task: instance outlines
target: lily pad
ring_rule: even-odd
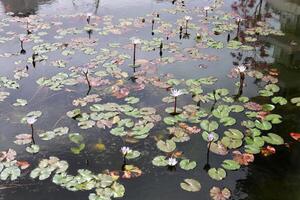
[[[156,145],[157,145],[157,148],[164,152],[168,153],[173,152],[176,148],[176,143],[172,140],[168,140],[164,141],[160,140],[161,141],[158,141]]]
[[[225,178],[226,176],[226,171],[222,168],[217,168],[219,169],[213,168],[212,168],[208,170],[208,175],[213,179],[219,181]]]
[[[183,159],[185,160],[181,160],[179,164],[180,167],[185,170],[191,170],[195,168],[197,164],[196,163],[195,161],[191,161],[188,159]]]
[[[201,185],[197,180],[191,179],[184,179],[184,182],[180,183],[180,185],[182,189],[187,191],[190,192],[196,192],[200,191],[201,187]]]
[[[240,168],[240,164],[237,162],[233,160],[224,160],[222,164],[222,166],[224,169],[231,170],[238,170]]]
[[[280,145],[284,144],[284,141],[282,137],[276,134],[272,133],[268,133],[268,136],[262,136],[263,140],[268,143],[274,145]]]

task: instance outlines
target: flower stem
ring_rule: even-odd
[[[174,114],[176,114],[177,102],[177,97],[173,97],[175,98],[174,105]]]
[[[88,84],[88,91],[86,95],[88,95],[90,93],[91,89],[91,84],[88,77],[88,70],[85,72],[83,72],[85,76],[86,80]]]
[[[33,144],[35,144],[34,133],[34,131],[33,124],[30,125],[31,129],[31,135]]]

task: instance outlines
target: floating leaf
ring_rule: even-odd
[[[254,161],[254,156],[251,154],[247,153],[243,153],[243,154],[239,151],[234,151],[232,152],[233,156],[233,160],[235,160],[237,162],[241,165],[247,165],[245,166],[249,165],[249,163]]]
[[[222,167],[228,170],[238,170],[240,168],[240,164],[234,160],[224,160],[222,164]]]
[[[190,192],[196,192],[200,191],[201,187],[201,185],[197,180],[191,179],[184,179],[184,182],[180,183],[180,185],[182,189],[187,191]]]
[[[78,133],[73,133],[69,134],[69,136],[70,141],[72,141],[74,143],[78,144],[82,143],[83,139],[83,137]]]
[[[130,152],[126,154],[126,158],[129,159],[134,159],[140,156],[142,154],[140,152],[136,150],[134,150],[130,151]]]
[[[191,170],[195,168],[196,166],[197,165],[195,161],[191,161],[188,159],[183,159],[185,160],[181,160],[179,164],[182,169],[187,170]]]
[[[227,200],[231,197],[231,193],[229,189],[225,188],[222,191],[221,189],[217,187],[214,187],[210,189],[210,195],[213,200]]]
[[[16,103],[13,104],[13,106],[23,106],[27,105],[27,100],[23,99],[18,99],[17,98]]]
[[[276,145],[280,145],[284,144],[284,141],[282,137],[276,134],[272,133],[268,133],[268,136],[263,136],[261,137],[265,140],[264,141],[270,144]]]
[[[40,149],[39,145],[36,145],[34,144],[29,147],[26,147],[26,151],[29,153],[33,154],[38,153]]]
[[[222,141],[218,141],[217,143],[212,142],[210,146],[210,151],[216,154],[221,155],[226,155],[228,154],[228,150],[227,149],[221,142]]]
[[[287,104],[287,100],[283,97],[281,97],[277,96],[279,97],[274,97],[271,99],[274,104],[285,105]]]
[[[76,154],[80,154],[81,151],[85,148],[85,144],[81,143],[83,144],[78,145],[80,146],[75,147],[71,147],[71,149],[72,153]]]
[[[208,174],[212,179],[220,181],[221,180],[225,178],[226,176],[226,171],[224,169],[220,168],[216,169],[217,168],[212,168],[208,170]]]
[[[201,121],[200,125],[202,129],[207,130],[205,131],[211,132],[217,129],[218,129],[219,126],[217,122],[215,121],[211,121],[211,122],[207,120],[202,120],[204,121]]]
[[[296,106],[300,106],[300,97],[294,97],[296,98],[292,98],[291,101],[292,104],[296,104]]]
[[[169,153],[174,151],[176,148],[176,143],[172,140],[166,140],[165,142],[161,140],[159,141],[158,141],[156,145],[157,145],[158,149],[162,150],[161,151]]]
[[[167,166],[168,165],[168,161],[165,156],[159,156],[155,157],[152,161],[152,164],[159,167],[163,166]]]
[[[264,120],[262,121],[257,120],[255,121],[255,125],[258,129],[265,130],[270,130],[272,128],[272,124],[269,122]]]

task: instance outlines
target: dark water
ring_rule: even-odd
[[[120,147],[127,143],[118,137],[111,137],[108,131],[97,129],[80,130],[75,123],[63,115],[74,108],[70,103],[76,98],[83,97],[86,92],[86,86],[77,86],[75,93],[67,93],[63,91],[54,92],[45,88],[39,89],[35,81],[42,76],[49,77],[59,72],[68,70],[51,67],[48,63],[39,63],[35,69],[29,68],[29,77],[18,82],[25,86],[18,90],[10,90],[10,97],[0,104],[0,150],[11,148],[15,149],[21,158],[32,162],[31,169],[36,166],[39,160],[54,155],[69,162],[71,170],[74,174],[77,169],[85,168],[95,172],[100,172],[105,169],[120,170],[122,163],[122,158],[119,152]],[[228,172],[226,179],[219,182],[213,181],[202,168],[206,161],[206,144],[199,135],[195,135],[188,143],[179,144],[178,147],[189,159],[197,161],[197,169],[186,172],[179,170],[170,173],[167,169],[154,167],[151,163],[152,158],[159,154],[152,136],[164,134],[165,128],[162,123],[151,131],[151,137],[130,146],[141,151],[143,156],[132,163],[140,167],[144,173],[140,178],[119,181],[126,186],[125,200],[183,200],[210,199],[209,190],[212,186],[227,187],[232,191],[232,199],[263,200],[300,200],[299,184],[300,180],[300,143],[294,143],[291,148],[278,148],[276,154],[269,157],[255,156],[255,162],[248,167],[238,171]],[[171,1],[133,0],[98,1],[30,0],[0,0],[0,19],[8,18],[5,13],[14,12],[13,16],[25,17],[32,14],[42,16],[46,22],[62,21],[64,25],[52,26],[43,40],[49,42],[57,42],[53,37],[59,28],[76,27],[82,28],[86,25],[85,17],[71,17],[59,18],[58,15],[68,15],[91,12],[98,16],[112,15],[115,23],[121,18],[130,18],[138,16],[145,16],[153,12],[159,12],[164,20],[175,23],[174,16],[160,10],[173,8]],[[264,62],[268,63],[268,67],[276,68],[279,73],[279,84],[281,88],[279,95],[289,99],[300,95],[300,24],[299,1],[263,1],[262,12],[272,12],[273,18],[269,19],[274,26],[280,28],[286,35],[282,37],[270,36],[263,41],[269,55],[263,59],[256,59],[259,64],[258,68],[264,69]],[[217,87],[222,87],[234,90],[234,81],[227,76],[235,60],[228,49],[204,49],[204,53],[218,56],[219,60],[211,62],[203,60],[178,62],[158,67],[158,74],[171,73],[177,78],[188,79],[212,75],[218,78]],[[20,117],[33,110],[41,110],[43,114],[42,119],[35,124],[37,131],[50,130],[59,126],[68,126],[72,132],[82,133],[87,148],[78,156],[70,152],[71,144],[66,136],[46,142],[36,139],[41,148],[39,153],[32,156],[25,151],[23,146],[18,146],[13,143],[15,135],[31,131],[27,126],[19,123]],[[31,199],[35,200],[72,199],[77,200],[88,199],[89,192],[70,192],[52,183],[49,179],[45,181],[33,181],[28,178],[30,170],[14,183],[21,184],[18,187],[0,190],[0,199],[7,200],[16,200]],[[287,133],[300,131],[300,110],[294,106],[277,107],[275,112],[283,116],[283,123],[274,127],[271,131],[279,134],[288,142],[292,141]],[[138,31],[131,30],[127,33],[120,35],[99,36],[96,32],[90,37],[102,40],[96,48],[107,48],[107,44],[111,42],[119,42],[128,45],[130,37],[136,36],[146,39],[152,38],[150,25]],[[165,109],[167,105],[162,105],[161,98],[168,95],[163,91],[155,91],[150,87],[140,92],[133,92],[132,96],[138,96],[141,100],[141,106],[155,106],[160,110]],[[23,56],[8,58],[0,58],[0,69],[1,75],[13,77],[14,61],[25,60],[33,52],[29,52]],[[197,177],[203,186],[199,193],[187,193],[180,188],[179,183],[186,177]],[[247,79],[247,84],[244,94],[252,99],[257,99],[257,89],[262,87],[251,79]],[[19,51],[18,41],[13,40],[0,45],[0,54],[9,52],[13,53]],[[91,57],[82,55],[69,59],[68,66],[77,65],[83,65],[88,62]],[[0,36],[9,31],[20,33],[25,31],[15,22],[9,27],[3,27],[4,31],[0,31]],[[26,107],[14,108],[10,106],[17,98],[32,99]],[[191,0],[186,2],[186,7],[207,6],[212,1],[201,1]],[[195,45],[194,36],[189,40],[172,39],[173,42],[178,42],[183,48]],[[106,145],[106,151],[102,152],[96,151],[93,147],[99,139]],[[149,60],[158,56],[158,51],[148,53],[139,53],[138,56]],[[210,161],[211,166],[219,166],[221,162],[221,156],[213,155]],[[227,0],[222,10],[232,12],[231,5],[235,2]],[[241,52],[245,56],[256,58],[259,52]],[[61,57],[57,52],[49,53],[49,59]],[[182,97],[180,104],[188,103],[190,99]],[[226,35],[215,36],[222,40],[226,41]],[[112,101],[111,97],[102,96],[105,101]],[[12,183],[0,181],[1,185],[8,185]],[[87,33],[83,32],[79,35],[87,38]],[[130,69],[125,67],[121,68],[130,73]],[[200,69],[199,64],[208,66]],[[33,46],[25,46],[29,50]],[[179,12],[178,16],[186,15]]]

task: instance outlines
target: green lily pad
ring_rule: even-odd
[[[272,103],[282,105],[286,105],[287,104],[287,100],[283,97],[277,96],[278,97],[274,97],[271,99]]]
[[[268,133],[268,136],[262,136],[263,140],[268,143],[274,145],[280,145],[284,144],[284,141],[282,137],[276,134],[272,133]]]
[[[71,147],[71,149],[72,153],[76,154],[80,154],[81,151],[85,148],[85,144],[83,143],[78,146],[76,147]]]
[[[300,97],[297,97],[293,98],[290,100],[292,104],[296,104],[296,106],[300,106]]]
[[[164,152],[168,153],[173,152],[176,148],[176,143],[172,140],[166,140],[165,142],[161,140],[159,140],[156,145],[157,145],[157,148]]]
[[[0,177],[0,179],[4,181],[9,179],[9,180],[13,181],[17,179],[21,174],[21,170],[16,166],[10,166],[6,168],[1,172]]]
[[[184,179],[184,182],[180,183],[181,188],[186,191],[191,192],[196,192],[200,191],[201,187],[201,184],[197,181],[193,179]]]
[[[220,119],[220,123],[223,123],[224,126],[231,126],[235,124],[236,123],[236,119],[235,119],[232,117],[225,117]]]
[[[207,130],[205,131],[211,132],[217,129],[218,129],[219,126],[217,122],[216,121],[212,121],[204,120],[202,121],[201,121],[200,125],[202,129]]]
[[[265,120],[259,121],[260,120],[256,120],[255,123],[255,125],[258,129],[263,130],[270,130],[272,128],[272,124],[269,122]]]
[[[185,170],[191,170],[195,168],[197,164],[196,163],[195,161],[191,161],[188,159],[183,159],[185,160],[181,160],[179,164],[180,167]]]
[[[266,116],[265,119],[267,121],[269,121],[273,124],[278,124],[282,122],[281,120],[282,118],[283,117],[277,114],[270,114]]]
[[[208,175],[213,179],[219,181],[225,178],[226,176],[226,171],[222,168],[217,168],[219,169],[213,168],[212,168],[208,170]]]
[[[240,168],[240,164],[237,162],[233,160],[224,160],[222,164],[222,167],[228,170],[238,170]]]
[[[167,162],[166,156],[159,156],[155,157],[152,161],[152,164],[155,166],[161,167],[162,166],[167,166],[168,164],[168,160]]]
[[[235,139],[242,139],[244,136],[242,132],[236,129],[228,129],[228,131],[225,131],[224,134],[228,137]]]
[[[40,149],[39,145],[32,144],[31,146],[27,147],[26,146],[26,151],[29,153],[33,154],[38,153]]]
[[[82,143],[83,139],[84,139],[83,136],[78,133],[73,133],[69,134],[69,136],[70,141],[72,141],[74,143],[78,144]]]
[[[130,160],[130,159],[134,159],[139,157],[141,154],[140,152],[136,150],[134,150],[130,151],[130,152],[126,154],[126,158]]]
[[[174,125],[179,121],[174,117],[165,117],[164,119],[164,123],[166,123],[168,125]]]
[[[271,111],[275,109],[275,106],[272,104],[265,104],[262,106],[264,112],[265,111]]]

